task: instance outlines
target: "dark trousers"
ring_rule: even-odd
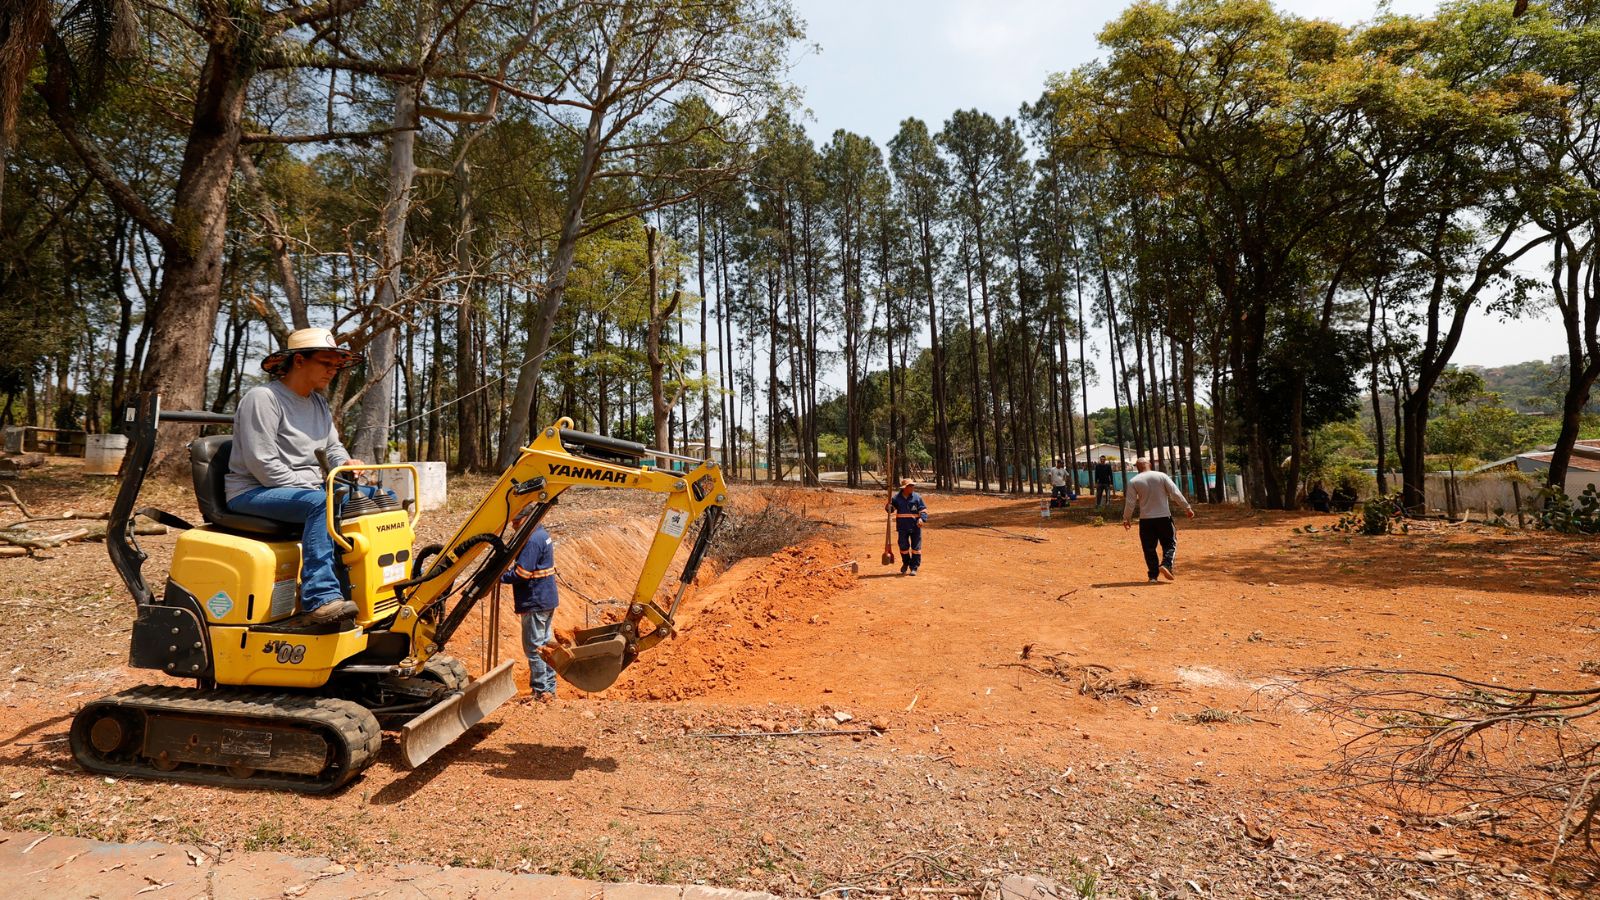
[[[1112,484],[1108,482],[1098,482],[1096,485],[1096,507],[1101,506],[1110,502],[1113,488]]]
[[[921,528],[914,525],[910,527],[898,527],[898,542],[902,557],[902,563],[914,571],[920,568],[922,541]]]
[[[1148,577],[1153,580],[1157,578],[1159,565],[1165,565],[1170,569],[1175,562],[1176,540],[1173,520],[1170,516],[1158,518],[1140,518],[1139,523],[1140,540],[1148,572]],[[1156,549],[1158,542],[1162,549],[1161,557],[1157,556]]]

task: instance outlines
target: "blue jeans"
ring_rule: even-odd
[[[556,690],[556,674],[537,652],[540,647],[550,642],[554,610],[537,610],[520,615],[524,651],[528,661],[530,677],[530,688],[535,695],[542,693],[554,694]]]
[[[322,489],[287,487],[263,487],[250,490],[227,502],[229,509],[236,512],[293,524],[302,524],[300,588],[301,612],[309,612],[327,603],[345,599],[343,587],[335,565],[339,555],[326,527],[326,491]],[[364,487],[357,489],[371,497],[379,488]]]

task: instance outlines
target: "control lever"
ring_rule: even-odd
[[[348,489],[353,490],[359,486],[358,476],[353,471],[339,474],[336,480]],[[327,452],[325,448],[319,448],[314,453],[325,476],[335,468],[330,462]]]

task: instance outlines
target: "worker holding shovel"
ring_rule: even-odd
[[[902,483],[899,491],[892,496],[886,506],[886,511],[894,515],[902,561],[900,573],[915,576],[920,566],[922,541],[921,534],[923,522],[927,521],[927,507],[920,494],[915,493],[913,479],[907,478]]]

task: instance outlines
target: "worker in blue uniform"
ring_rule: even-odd
[[[543,527],[539,525],[530,535],[514,564],[502,574],[500,581],[511,584],[515,611],[521,620],[522,641],[529,668],[531,694],[534,700],[543,701],[554,699],[556,688],[556,673],[539,655],[539,648],[550,642],[553,617],[559,602],[553,544],[553,539]],[[519,514],[514,524],[519,527],[531,509],[531,505]]]
[[[908,478],[903,481],[899,491],[892,496],[886,506],[886,510],[894,513],[902,558],[901,573],[915,576],[920,566],[922,543],[922,527],[927,518],[927,507],[921,496],[914,491],[914,481]]]

